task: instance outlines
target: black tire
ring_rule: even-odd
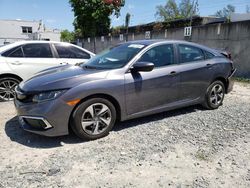
[[[205,99],[204,103],[202,104],[204,108],[211,110],[213,110],[219,108],[223,103],[224,98],[225,94],[225,87],[224,83],[218,80],[216,81],[214,81],[208,88],[206,92]]]
[[[102,98],[92,98],[80,104],[74,111],[71,118],[70,126],[71,126],[73,131],[76,135],[82,139],[87,140],[93,140],[101,138],[108,135],[109,133],[112,129],[116,121],[116,110],[114,106],[109,100]],[[108,108],[107,112],[102,114],[106,116],[107,116],[105,120],[109,122],[110,120],[110,122],[106,127],[104,121],[101,121],[101,116],[102,115],[98,115],[97,110],[93,110],[97,112],[95,117],[91,117],[91,113],[87,109],[101,107],[101,105],[103,105],[99,112],[100,112],[103,107],[104,106]],[[99,121],[98,126],[95,124],[90,125],[85,127],[85,130],[83,127],[82,123],[84,123],[83,118],[84,120],[85,116],[89,116],[89,118],[85,118],[91,120],[88,122],[97,122]],[[95,132],[95,127],[98,127],[102,130],[97,131],[98,133]],[[99,120],[94,120],[94,118],[98,118]],[[92,134],[89,132],[93,131],[93,133]],[[102,129],[100,128],[105,127]]]
[[[20,83],[20,80],[12,77],[3,77],[5,78],[0,78],[0,101],[2,102],[6,101],[10,101],[14,99],[15,92],[14,90],[16,86]],[[5,90],[3,89],[4,87],[5,89]]]

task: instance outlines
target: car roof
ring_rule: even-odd
[[[161,39],[158,39],[154,40],[138,40],[126,42],[128,44],[139,44],[148,46],[149,45],[160,43],[177,43],[186,44],[201,46],[201,45],[195,43],[182,40],[167,40]]]
[[[214,54],[219,55],[220,55],[217,50],[216,50],[212,48],[207,47],[203,45],[195,43],[182,40],[170,40],[162,39],[158,39],[156,40],[138,40],[126,42],[126,44],[139,44],[147,46],[155,44],[168,43],[187,44],[185,45],[188,45],[195,46],[204,50],[206,50]]]
[[[34,40],[24,40],[22,41],[17,41],[13,43],[8,44],[1,47],[0,48],[0,53],[4,53],[3,52],[20,45],[27,44],[40,43],[41,44],[57,44],[72,45],[78,48],[80,48],[89,53],[90,54],[95,55],[95,54],[79,46],[66,42],[50,41]]]

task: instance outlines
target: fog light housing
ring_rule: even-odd
[[[41,117],[34,117],[23,116],[19,117],[19,120],[22,125],[25,125],[26,124],[31,127],[35,129],[41,130],[45,130],[51,128],[52,128],[52,124],[51,126],[50,123],[45,119]]]

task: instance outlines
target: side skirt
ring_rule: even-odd
[[[156,108],[155,108],[148,110],[133,114],[129,115],[125,117],[120,121],[124,121],[128,120],[145,116],[150,115],[156,114],[159,113],[166,111],[168,111],[181,108],[190,106],[198,104],[200,104],[204,101],[200,98],[197,98],[197,99],[185,101],[180,101],[176,102],[163,106]]]

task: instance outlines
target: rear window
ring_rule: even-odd
[[[55,47],[60,58],[64,58],[81,59],[89,59],[91,58],[90,54],[89,54],[86,52],[76,47],[70,45],[54,44]]]

